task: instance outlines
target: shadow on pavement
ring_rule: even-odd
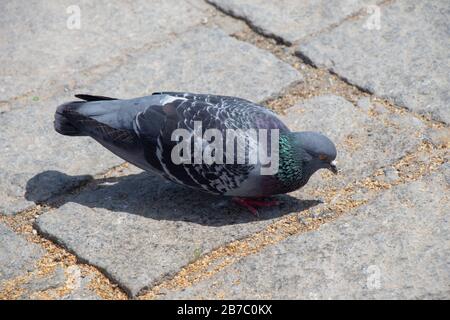
[[[94,179],[90,176],[70,176],[58,171],[44,171],[31,178],[27,183],[25,198],[38,204],[46,204],[57,208],[68,202],[72,202],[92,208],[102,208],[116,212],[124,212],[158,220],[182,221],[204,225],[219,226],[245,223],[276,218],[290,213],[304,211],[322,202],[316,200],[302,200],[286,195],[281,195],[276,197],[280,202],[279,207],[259,208],[259,218],[255,217],[245,209],[233,203],[229,197],[216,196],[183,187],[147,172],[143,172],[121,177]],[[87,177],[91,180],[88,185],[81,193],[57,198],[53,197],[47,199],[41,196],[47,194],[45,190],[52,189],[54,185],[62,182],[72,185],[72,189],[80,183],[82,177],[85,181]]]

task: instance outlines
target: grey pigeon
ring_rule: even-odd
[[[332,141],[319,132],[291,132],[272,111],[250,101],[236,97],[200,94],[169,92],[162,92],[134,99],[123,100],[99,96],[83,95],[75,95],[83,101],[68,102],[58,107],[55,116],[54,127],[58,133],[70,136],[90,136],[118,156],[140,168],[160,175],[176,183],[201,191],[217,195],[232,196],[234,200],[256,214],[256,206],[276,205],[276,201],[267,202],[257,199],[293,191],[304,186],[315,171],[325,168],[337,173],[335,162],[336,148]],[[233,157],[231,163],[226,161],[210,163],[200,163],[194,161],[179,163],[172,159],[172,151],[179,141],[174,140],[172,134],[175,129],[184,129],[193,134],[196,121],[200,121],[202,135],[208,129],[216,129],[226,136],[227,130],[232,129],[249,139],[248,131],[252,129],[268,129],[267,141],[269,141],[274,128],[278,130],[278,170],[272,174],[262,174],[261,168],[268,164],[248,161],[251,153],[259,151],[249,145],[235,145],[228,147],[225,153],[233,148]],[[245,161],[237,163],[238,148],[244,148]],[[183,155],[184,159],[193,160],[195,147],[190,146],[192,154]],[[203,139],[202,146],[206,143]]]

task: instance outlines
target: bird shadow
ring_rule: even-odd
[[[233,203],[229,197],[211,195],[181,186],[147,172],[143,172],[119,177],[95,179],[91,176],[70,176],[58,171],[44,171],[29,179],[26,186],[25,198],[38,204],[43,204],[57,208],[69,202],[76,203],[91,208],[101,208],[116,212],[123,212],[157,220],[164,220],[181,221],[203,225],[214,226],[221,226],[254,222],[260,220],[271,220],[295,212],[306,210],[322,202],[318,200],[302,200],[286,195],[276,196],[280,203],[277,207],[259,208],[259,217],[255,217],[245,209]],[[71,189],[72,193],[60,197],[47,195],[57,192],[48,192],[56,186],[60,189],[62,184],[67,186],[64,191]],[[81,192],[73,192],[85,180],[89,181]]]

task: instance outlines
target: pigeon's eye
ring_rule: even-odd
[[[327,160],[327,156],[323,154],[320,154],[319,157],[320,160]]]

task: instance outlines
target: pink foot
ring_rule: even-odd
[[[246,198],[234,197],[233,200],[236,203],[248,209],[254,216],[259,217],[258,210],[254,207],[268,207],[275,206],[279,205],[279,201],[274,200],[270,201],[264,201],[263,197],[259,199],[255,198]]]

